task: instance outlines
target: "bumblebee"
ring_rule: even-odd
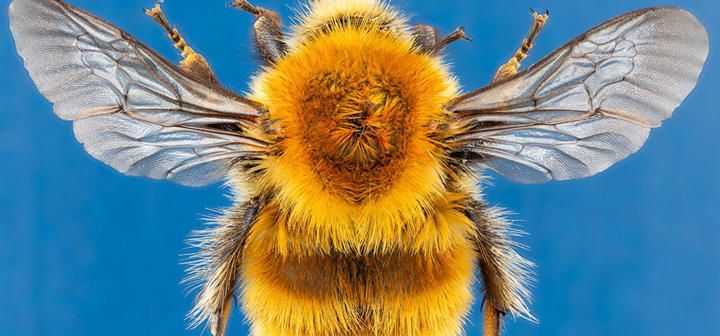
[[[500,336],[502,317],[508,314],[534,320],[528,308],[531,263],[519,255],[511,238],[518,233],[497,209],[486,204],[479,190],[485,168],[523,184],[583,178],[594,175],[642,148],[652,128],[659,127],[694,87],[708,54],[708,36],[702,24],[690,13],[675,7],[649,8],[622,15],[589,30],[525,70],[518,71],[549,16],[534,13],[530,32],[510,60],[501,67],[487,87],[464,94],[445,60],[443,49],[455,40],[468,39],[462,27],[445,36],[427,24],[409,25],[407,16],[380,0],[312,0],[298,12],[295,26],[285,31],[278,13],[238,0],[229,5],[254,14],[254,42],[264,63],[250,83],[250,93],[243,97],[222,87],[206,59],[193,50],[163,14],[159,4],[146,12],[165,29],[184,59],[177,67],[125,32],[95,16],[59,0],[14,0],[10,6],[10,23],[18,51],[40,92],[53,104],[56,115],[73,123],[76,138],[92,156],[125,174],[167,180],[188,186],[204,186],[224,179],[233,190],[235,203],[206,229],[196,232],[191,240],[198,249],[188,278],[199,290],[191,318],[193,327],[207,322],[213,335],[222,336],[236,296],[255,336],[396,335],[418,336],[461,335],[477,288],[483,300],[485,336]]]

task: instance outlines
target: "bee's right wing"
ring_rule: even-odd
[[[527,69],[504,81],[496,83],[458,98],[449,108],[454,115],[462,132],[448,141],[454,151],[453,156],[484,165],[517,182],[532,183],[583,178],[597,174],[640,149],[648,137],[651,128],[658,127],[694,88],[708,54],[708,35],[702,24],[690,12],[674,7],[656,7],[632,12],[613,19],[586,32]]]
[[[166,60],[122,30],[91,14],[58,0],[14,0],[9,9],[10,25],[18,51],[25,61],[25,65],[39,90],[54,106],[55,113],[64,120],[73,120],[76,137],[91,155],[121,172],[129,175],[165,179],[188,186],[203,186],[223,178],[234,160],[263,153],[266,144],[248,134],[262,114],[257,104],[215,85],[194,77]]]

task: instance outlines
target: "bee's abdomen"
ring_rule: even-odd
[[[364,335],[383,336],[405,335],[410,336],[429,336],[458,335],[462,333],[462,323],[471,306],[475,251],[468,241],[444,252],[411,254],[394,251],[369,255],[335,253],[310,255],[298,255],[291,252],[285,256],[272,252],[273,246],[263,246],[263,240],[250,242],[245,266],[242,306],[251,321],[254,336],[276,336],[283,335],[322,336],[335,335],[360,336]]]
[[[389,218],[378,218],[370,224],[360,219],[333,226],[311,225],[301,222],[273,201],[259,212],[247,241],[242,274],[242,306],[255,331],[254,336],[332,336],[337,335],[358,336],[449,336],[462,334],[463,321],[471,305],[476,259],[476,230],[473,223],[465,214],[463,206],[465,198],[461,194],[447,193],[435,201],[422,221],[402,224],[391,222]],[[395,234],[376,234],[382,227],[394,229]]]

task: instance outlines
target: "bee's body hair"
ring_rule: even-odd
[[[236,291],[246,248],[245,245],[253,223],[262,204],[261,200],[256,198],[242,202],[238,202],[232,207],[221,212],[221,214],[211,220],[207,228],[193,232],[189,241],[192,247],[200,250],[189,259],[188,277],[184,281],[192,288],[200,288],[194,309],[188,314],[192,328],[207,321],[213,335],[224,335],[228,318],[233,306],[232,302],[236,297]]]
[[[434,52],[440,48],[442,40],[437,30],[431,26],[426,24],[416,24],[412,28],[413,39],[417,48],[422,52]]]
[[[505,222],[474,195],[476,179],[465,173],[458,177],[451,167],[453,160],[439,141],[455,131],[435,122],[447,118],[443,104],[457,97],[458,85],[438,51],[445,47],[434,27],[417,34],[402,15],[382,2],[371,0],[321,0],[311,2],[288,36],[286,54],[252,81],[252,99],[267,106],[267,143],[274,143],[273,154],[256,161],[258,175],[250,180],[239,173],[231,179],[258,181],[252,196],[266,199],[248,234],[240,278],[240,302],[255,336],[398,335],[417,336],[460,335],[472,305],[480,259],[495,264],[526,265],[524,259],[511,252]],[[524,288],[526,273],[519,272],[498,276],[486,287],[499,288],[504,296],[492,299],[519,316],[528,316]],[[481,254],[491,248],[496,254]],[[388,120],[377,124],[373,118]],[[493,232],[493,240],[483,236]]]
[[[410,40],[412,36],[411,28],[408,24],[408,18],[385,2],[380,0],[308,0],[307,4],[300,9],[296,10],[296,20],[291,29],[291,34],[288,40],[288,45],[292,48],[301,46],[308,37],[316,34],[329,26],[335,25],[340,22],[353,18],[359,22],[374,23],[381,29],[389,31],[406,40]]]
[[[282,32],[281,20],[276,13],[268,11],[264,11],[257,16],[257,20],[254,25],[254,37],[255,44],[259,57],[267,66],[277,62],[288,52],[288,48],[283,31]]]
[[[233,191],[234,205],[215,217],[207,229],[195,232],[190,242],[198,251],[190,262],[188,281],[199,293],[189,317],[194,327],[207,320],[213,336],[223,336],[234,298],[241,306],[255,336],[461,336],[476,292],[483,294],[485,336],[500,336],[503,314],[534,320],[528,309],[532,264],[517,253],[516,231],[502,210],[489,206],[481,196],[479,171],[489,168],[517,182],[534,183],[590,177],[642,148],[652,127],[660,126],[695,86],[709,51],[707,31],[691,13],[675,7],[648,8],[619,16],[587,31],[525,70],[517,72],[549,15],[533,13],[533,26],[513,58],[499,69],[491,85],[463,95],[441,52],[448,44],[467,37],[462,26],[443,38],[428,24],[409,25],[407,17],[381,0],[310,0],[286,37],[279,14],[240,0],[229,5],[255,14],[255,43],[264,65],[252,80],[247,98],[221,87],[207,61],[186,43],[157,5],[146,12],[163,27],[184,57],[178,67],[114,25],[60,0],[12,0],[9,10],[10,25],[17,49],[40,92],[52,102],[57,116],[74,122],[74,134],[90,154],[124,174],[163,179],[189,186],[206,186],[224,178]]]

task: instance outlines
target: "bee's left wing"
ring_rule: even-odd
[[[587,177],[598,173],[640,149],[647,139],[650,129],[659,126],[694,88],[708,53],[708,36],[702,24],[690,13],[675,7],[658,7],[633,12],[613,19],[594,28],[560,48],[536,64],[513,77],[458,98],[450,107],[462,132],[449,140],[454,150],[453,156],[484,165],[512,180],[524,183],[542,183],[552,179],[565,180]]]
[[[195,77],[167,61],[127,33],[95,16],[58,0],[14,0],[9,8],[10,26],[20,55],[24,58],[26,67],[41,93],[54,104],[54,112],[63,119],[73,121],[76,137],[91,155],[121,172],[129,175],[165,179],[188,186],[203,186],[224,178],[234,160],[262,153],[266,144],[247,133],[261,114],[256,104],[216,85]]]

